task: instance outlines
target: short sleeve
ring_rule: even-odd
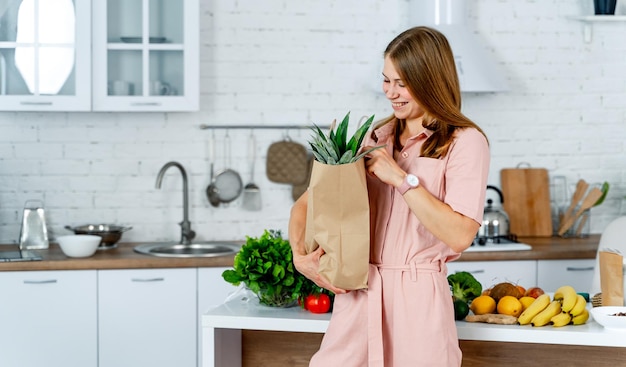
[[[445,174],[445,195],[444,202],[451,206],[453,210],[474,219],[479,223],[482,223],[490,159],[490,153],[487,140],[484,135],[472,127],[458,131],[447,157],[448,161]]]

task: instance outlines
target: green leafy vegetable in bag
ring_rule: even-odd
[[[357,161],[372,151],[384,146],[375,147],[359,154],[358,151],[364,138],[374,119],[374,114],[361,126],[349,140],[347,140],[347,134],[350,112],[348,112],[342,121],[337,127],[335,132],[334,126],[332,126],[328,135],[325,135],[323,131],[316,125],[311,128],[315,131],[309,143],[316,160],[322,163],[330,165],[335,165],[352,163]]]

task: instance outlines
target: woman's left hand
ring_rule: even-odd
[[[396,187],[401,185],[407,172],[401,169],[391,155],[384,149],[375,149],[366,156],[365,166],[368,173],[379,178],[383,182]],[[363,148],[365,150],[373,148],[370,145]]]

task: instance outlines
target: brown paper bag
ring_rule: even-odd
[[[308,192],[308,205],[306,223],[305,240],[306,250],[308,254],[320,246],[324,249],[325,253],[320,259],[319,273],[327,279],[336,287],[349,290],[353,290],[367,288],[367,282],[369,265],[370,229],[369,202],[368,198],[364,160],[360,160],[354,163],[337,165],[328,165],[315,161],[313,165]]]
[[[623,256],[618,253],[606,251],[600,251],[599,254],[600,278],[602,297],[602,306],[624,306],[623,264]]]

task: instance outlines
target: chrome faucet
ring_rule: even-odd
[[[191,228],[191,224],[188,218],[189,205],[188,202],[188,184],[187,175],[185,170],[181,164],[177,162],[172,161],[165,164],[160,170],[157,176],[156,184],[156,188],[160,190],[163,177],[168,168],[173,166],[178,168],[181,173],[183,181],[183,221],[179,223],[181,227],[181,238],[180,243],[185,245],[189,245],[195,236],[196,234]]]

